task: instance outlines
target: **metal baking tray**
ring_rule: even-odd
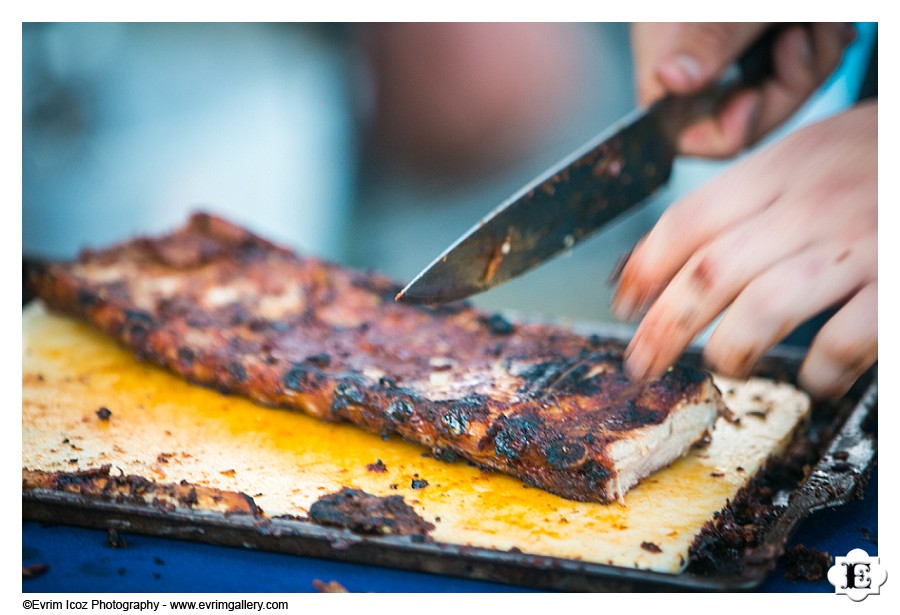
[[[195,510],[162,511],[154,507],[90,499],[78,494],[39,490],[23,491],[23,519],[144,534],[168,538],[354,562],[561,591],[734,591],[755,589],[767,578],[799,523],[815,510],[839,506],[858,496],[865,485],[876,458],[876,439],[867,427],[877,418],[877,364],[840,401],[814,403],[811,419],[800,436],[816,443],[816,454],[808,474],[797,486],[777,493],[770,524],[762,529],[763,540],[725,568],[739,572],[692,573],[670,574],[521,553],[428,542],[408,536],[365,536],[296,519],[265,519]],[[761,361],[755,374],[794,383],[804,351],[798,348],[778,347]],[[574,327],[580,332],[622,338],[629,334],[619,326],[593,325]],[[692,348],[684,355],[687,361],[700,364],[700,349]]]

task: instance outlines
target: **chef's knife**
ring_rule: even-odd
[[[744,56],[725,78],[707,91],[693,96],[663,98],[648,108],[634,111],[518,191],[485,217],[439,256],[397,295],[397,300],[408,303],[442,303],[461,299],[486,290],[515,277],[573,246],[620,215],[643,202],[669,179],[676,153],[676,138],[681,129],[692,122],[715,111],[724,100],[738,89],[758,84],[771,70],[771,44],[778,30],[770,28]]]

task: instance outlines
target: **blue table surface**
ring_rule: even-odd
[[[22,581],[22,592],[150,593],[163,592],[253,593],[298,593],[315,591],[312,580],[337,581],[352,592],[390,592],[405,593],[428,592],[528,592],[536,589],[321,559],[217,546],[132,534],[121,534],[127,544],[124,548],[111,548],[104,531],[23,521],[23,565],[42,563],[50,565],[45,573]],[[877,467],[860,500],[854,500],[843,506],[816,512],[804,521],[789,544],[801,544],[828,552],[832,557],[846,555],[852,548],[861,548],[871,555],[877,555]],[[758,590],[764,592],[833,592],[834,588],[824,579],[817,581],[792,581],[785,578],[781,563]]]

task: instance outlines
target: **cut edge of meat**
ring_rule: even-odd
[[[608,450],[614,470],[614,478],[607,483],[607,498],[611,501],[617,500],[624,505],[624,494],[646,477],[667,466],[686,454],[691,448],[709,434],[722,408],[722,404],[715,386],[710,380],[693,398],[682,401],[673,408],[664,422],[634,430],[628,437],[611,444]]]

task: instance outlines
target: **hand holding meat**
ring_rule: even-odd
[[[855,37],[855,29],[845,22],[785,26],[775,37],[772,49],[772,75],[754,88],[743,90],[732,98],[716,116],[691,126],[680,134],[679,148],[682,154],[709,157],[725,157],[733,155],[755,142],[789,117],[824,81],[837,66],[845,48]],[[713,83],[772,24],[758,23],[639,23],[632,26],[632,38],[639,102],[647,105],[667,93],[684,94],[696,92]]]
[[[741,163],[701,189],[673,204],[637,248],[623,269],[613,307],[617,315],[626,319],[650,306],[627,351],[627,371],[634,379],[643,380],[660,375],[698,334],[726,308],[725,315],[705,347],[704,357],[713,368],[726,375],[745,376],[759,357],[807,319],[830,307],[839,308],[815,337],[799,374],[800,384],[816,396],[841,396],[877,358],[877,102],[871,102],[801,130]]]

